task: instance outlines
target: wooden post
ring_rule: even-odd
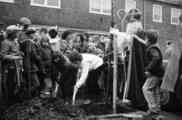
[[[114,56],[113,59],[114,57],[114,61],[113,76],[113,114],[116,114],[117,112],[117,45],[116,41],[113,36],[112,34],[112,39],[111,39],[113,43],[114,52]],[[114,26],[114,21],[113,18],[114,20],[113,15],[114,17],[113,13],[114,5],[114,1],[112,0],[111,5],[112,19],[111,23],[112,27],[116,28],[116,26]]]
[[[108,52],[109,50],[108,57],[108,72],[107,79],[106,94],[106,105],[108,108],[108,104],[109,92],[110,85],[111,75],[111,53],[112,49],[111,51],[112,47],[113,36],[111,33],[110,37],[112,37],[110,39],[109,48]],[[114,27],[113,12],[113,0],[111,0],[111,27],[113,28]]]
[[[30,83],[31,85],[30,78],[30,48],[31,50],[30,45],[30,40],[27,40],[27,55],[28,59],[27,57],[28,61],[28,64],[27,62],[28,66],[28,71],[27,69],[28,75],[28,86],[29,94],[29,98],[31,98],[31,89],[30,89],[31,87]]]
[[[118,77],[117,70],[117,62],[118,64],[117,59],[118,59],[117,52],[117,46],[116,39],[113,40],[113,46],[114,44],[113,48],[114,46],[114,66],[113,81],[113,114],[116,114],[117,112],[117,75]]]

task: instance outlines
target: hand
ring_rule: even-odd
[[[81,71],[82,72],[80,68],[77,73],[77,75],[81,75]]]
[[[22,52],[19,53],[21,54],[19,55],[24,56],[24,53]]]
[[[46,71],[44,70],[41,72],[44,74],[46,74]]]
[[[74,92],[77,92],[78,90],[78,86],[77,88],[75,84],[74,88]]]
[[[146,71],[145,74],[146,77],[149,77],[151,75],[150,72]]]
[[[119,30],[114,28],[110,27],[110,29],[109,33],[115,35],[116,32],[119,32]]]
[[[14,56],[13,59],[16,60],[22,60],[22,57],[18,56]]]

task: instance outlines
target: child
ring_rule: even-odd
[[[148,66],[145,68],[145,72],[147,79],[144,84],[142,90],[143,88],[143,93],[146,100],[148,104],[149,109],[148,110],[143,116],[146,117],[152,116],[156,116],[160,114],[161,108],[160,103],[159,86],[160,79],[163,75],[164,73],[162,65],[163,57],[162,59],[162,54],[160,48],[157,43],[158,38],[158,34],[157,31],[153,30],[149,30],[146,34],[145,41],[139,38],[138,36],[134,35],[132,35],[142,43],[148,46],[147,47],[147,48],[145,56],[148,63]]]
[[[55,51],[57,52],[53,52],[53,62],[55,63],[56,69],[58,69],[61,74],[60,79],[59,77],[59,81],[58,79],[57,82],[59,85],[62,91],[62,94],[65,101],[65,103],[69,103],[71,99],[73,91],[73,87],[75,80],[74,82],[77,72],[77,68],[70,62],[66,60],[64,55],[62,53]]]
[[[52,73],[52,51],[49,46],[49,39],[48,37],[44,35],[45,36],[42,36],[40,43],[41,47],[40,51],[41,50],[42,61],[45,68],[46,74],[43,74],[43,76],[44,88],[42,92],[41,97],[48,97],[50,96],[50,92],[52,87],[52,79],[51,81]]]
[[[95,45],[93,42],[88,42],[88,43],[87,47],[88,45],[87,49],[87,53],[92,54],[96,54],[96,50]]]
[[[76,65],[81,71],[81,76],[79,80],[77,82],[74,88],[74,91],[77,91],[86,81],[87,89],[87,90],[90,95],[94,95],[96,99],[98,98],[102,91],[99,86],[98,81],[98,79],[100,75],[103,68],[103,59],[95,55],[83,53],[84,54],[81,54],[75,51],[74,51],[70,53],[70,61]],[[89,104],[91,102],[90,100]],[[86,80],[87,78],[87,82]]]

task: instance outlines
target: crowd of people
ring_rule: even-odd
[[[7,105],[11,105],[17,101],[21,102],[31,97],[39,96],[45,98],[50,97],[55,95],[55,91],[58,89],[66,103],[69,103],[73,95],[73,91],[77,92],[80,87],[86,86],[86,91],[91,97],[92,101],[88,102],[99,101],[100,96],[106,88],[107,85],[102,85],[103,81],[110,85],[110,97],[112,97],[112,80],[108,80],[108,75],[112,76],[113,70],[112,66],[109,74],[105,67],[107,64],[108,56],[113,55],[112,43],[111,39],[105,42],[104,36],[95,35],[91,36],[87,33],[78,33],[69,31],[65,31],[60,35],[57,26],[49,28],[42,28],[37,32],[36,30],[29,28],[31,22],[28,18],[22,17],[18,25],[12,25],[8,27],[4,39],[1,44],[0,58],[2,63],[2,74],[3,92],[5,96]],[[129,23],[127,25],[126,32],[119,32],[119,29],[110,28],[110,34],[112,34],[116,37],[118,57],[118,91],[122,91],[121,99],[124,101],[127,99],[131,101],[133,106],[142,109],[148,110],[144,116],[160,115],[160,107],[159,84],[159,79],[163,76],[162,59],[160,48],[157,43],[158,39],[158,32],[154,30],[145,31],[142,29],[142,25],[140,21],[140,12],[136,9],[132,9],[128,14],[127,18]]]
[[[3,92],[5,96],[7,104],[10,105],[17,101],[22,101],[30,97],[34,97],[38,95],[44,98],[53,96],[55,89],[58,83],[62,96],[66,102],[70,101],[74,89],[77,89],[83,85],[87,79],[89,84],[87,86],[88,92],[98,94],[99,88],[97,80],[103,68],[103,61],[105,49],[104,36],[93,35],[91,36],[87,33],[80,33],[68,31],[64,31],[61,35],[59,34],[58,27],[50,27],[49,29],[42,27],[38,32],[34,29],[30,28],[31,22],[28,18],[24,17],[20,19],[20,23],[16,25],[12,25],[8,27],[5,36],[4,34],[4,39],[1,44],[0,58],[2,62],[2,74]],[[78,70],[81,75],[80,82],[76,84]],[[95,79],[94,83],[91,79]],[[78,63],[82,61],[85,62]],[[88,71],[92,70],[92,72]]]

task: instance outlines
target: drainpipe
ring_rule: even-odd
[[[143,0],[143,29],[145,30],[146,17],[145,12],[146,8],[145,10],[145,0]]]

